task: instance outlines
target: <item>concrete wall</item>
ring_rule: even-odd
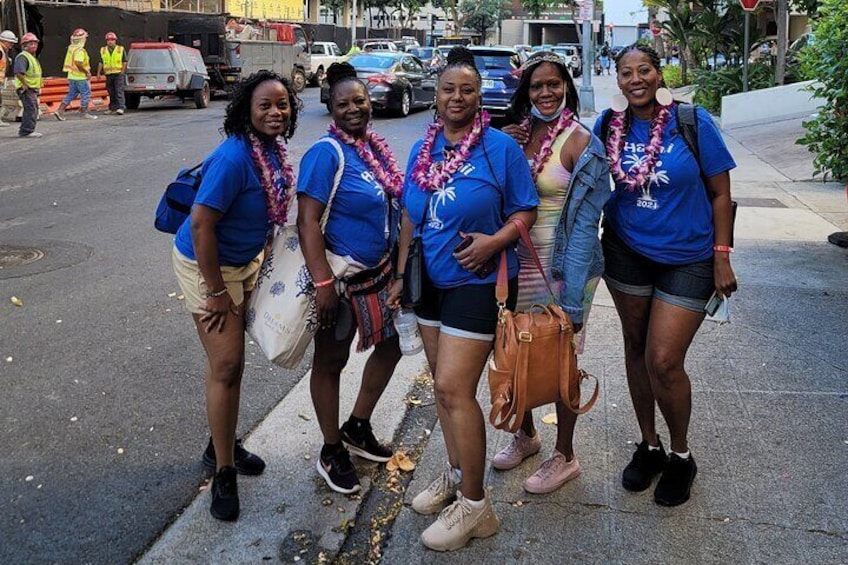
[[[611,46],[627,46],[637,41],[638,37],[638,29],[634,26],[621,26],[615,25],[612,31],[610,43]]]
[[[508,46],[525,43],[524,36],[524,20],[502,20],[501,37],[500,43]]]
[[[806,116],[816,112],[818,108],[824,104],[825,100],[813,98],[812,93],[802,90],[806,86],[813,84],[813,81],[799,83],[726,96],[722,98],[721,124],[723,129],[731,129],[737,127],[767,123]]]

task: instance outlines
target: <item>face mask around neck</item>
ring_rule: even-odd
[[[531,104],[531,114],[532,116],[545,122],[551,122],[558,119],[562,113],[565,108],[566,104],[566,97],[563,97],[563,101],[557,110],[552,114],[548,116],[543,115],[534,104]]]

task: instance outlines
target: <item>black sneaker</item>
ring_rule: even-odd
[[[235,443],[234,454],[234,465],[236,470],[239,474],[255,476],[262,473],[266,465],[264,461],[258,456],[247,451],[243,446],[242,440],[237,439]],[[202,462],[204,466],[213,471],[217,468],[216,459],[216,455],[211,437],[202,458]]]
[[[683,459],[674,453],[671,453],[661,477],[654,491],[654,499],[657,504],[664,506],[675,506],[685,503],[690,497],[691,486],[697,473],[697,466],[691,453],[687,459]]]
[[[351,494],[359,491],[361,487],[357,474],[350,460],[349,454],[342,444],[337,446],[325,446],[321,451],[319,459],[316,463],[316,469],[331,489],[342,494]]]
[[[393,450],[377,441],[371,429],[370,422],[360,420],[355,422],[348,420],[340,429],[342,440],[349,451],[355,455],[374,462],[383,463],[389,461],[393,454]]]
[[[644,491],[650,486],[654,476],[662,472],[667,462],[667,456],[662,444],[659,440],[659,450],[649,450],[649,446],[648,441],[644,440],[639,443],[631,461],[624,470],[622,476],[622,484],[625,489],[636,492]]]
[[[216,474],[212,486],[212,499],[210,512],[215,519],[226,521],[233,521],[237,519],[239,514],[239,502],[237,484],[237,472],[235,467],[222,467]]]

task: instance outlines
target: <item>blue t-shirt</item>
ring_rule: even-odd
[[[264,190],[261,184],[257,168],[252,159],[248,142],[238,136],[229,136],[205,160],[201,170],[202,180],[193,206],[204,205],[223,214],[216,226],[219,265],[224,266],[244,266],[256,257],[263,249],[270,226]],[[195,260],[196,256],[194,251],[189,217],[177,231],[175,245],[179,252],[190,259]],[[280,187],[284,181],[275,152],[268,152],[274,171],[274,181]]]
[[[698,163],[677,128],[676,111],[672,109],[671,118],[663,133],[662,150],[646,188],[628,191],[623,183],[618,183],[605,208],[605,216],[613,230],[629,247],[652,260],[664,264],[685,264],[708,259],[713,255],[714,233],[711,199],[701,177]],[[711,177],[734,168],[736,165],[709,113],[698,106],[698,135],[701,163],[705,177]],[[622,151],[622,169],[627,172],[644,158],[644,150],[650,139],[650,120],[639,120],[634,117]],[[601,125],[603,114],[596,121],[593,132],[602,139]]]
[[[453,250],[463,240],[458,232],[494,234],[503,227],[508,217],[516,212],[536,208],[539,202],[537,193],[524,152],[511,137],[490,127],[484,135],[482,142],[474,147],[468,160],[443,188],[432,193],[423,229],[421,222],[428,193],[412,180],[411,173],[424,140],[417,141],[411,151],[402,198],[402,203],[417,233],[421,233],[427,274],[437,288],[449,288],[469,284],[490,284],[496,282],[496,271],[483,279],[464,269],[453,255]],[[442,133],[435,140],[431,155],[435,161],[442,161],[447,141]],[[514,247],[507,248],[509,278],[518,275],[519,266]]]
[[[345,165],[340,184],[333,201],[324,234],[327,249],[338,255],[350,257],[368,267],[376,267],[388,250],[388,198],[380,184],[352,146],[339,142],[345,159]],[[339,162],[338,152],[331,143],[321,140],[308,149],[300,163],[297,186],[297,194],[304,194],[326,205],[329,199]]]

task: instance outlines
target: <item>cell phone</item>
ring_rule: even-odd
[[[716,292],[714,292],[708,301],[703,310],[710,316],[714,316],[718,310],[723,300],[723,298]]]
[[[473,272],[478,278],[483,279],[487,277],[496,270],[498,266],[497,261],[493,258],[489,258],[486,262]],[[454,248],[453,252],[457,253],[463,250],[473,243],[473,237],[467,236]]]

